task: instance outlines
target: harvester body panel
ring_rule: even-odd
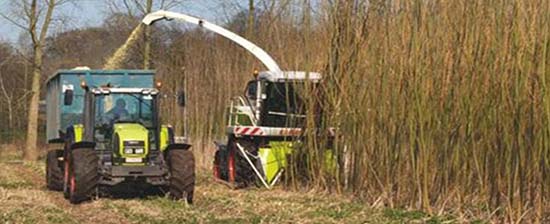
[[[293,151],[293,146],[294,142],[288,141],[269,141],[269,147],[260,147],[258,151],[258,155],[261,160],[264,175],[266,180],[268,184],[272,183],[280,172],[287,168],[287,158]]]

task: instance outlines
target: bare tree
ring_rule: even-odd
[[[14,9],[21,16],[12,16],[1,14],[4,18],[25,31],[29,34],[32,45],[32,71],[31,98],[28,109],[28,117],[26,140],[26,144],[23,155],[25,160],[36,160],[38,157],[38,152],[36,147],[38,131],[38,108],[40,93],[40,81],[43,63],[43,49],[45,45],[47,35],[54,13],[56,7],[69,1],[70,0],[46,0],[42,1],[34,0],[21,0],[13,3]]]
[[[149,69],[150,65],[150,61],[151,41],[151,28],[152,27],[148,26],[145,28],[144,43],[143,69]],[[147,0],[146,6],[145,9],[145,14],[151,13],[152,11],[152,5],[153,1],[151,0]]]
[[[13,126],[13,100],[14,96],[7,91],[4,81],[4,77],[2,72],[5,64],[11,61],[11,57],[10,59],[6,59],[0,63],[0,90],[2,94],[2,96],[6,102],[6,104],[8,112],[8,129],[12,130]]]
[[[11,64],[16,64],[15,66],[19,66],[17,61],[21,62],[19,58],[14,57],[10,57],[3,60],[0,64],[0,95],[5,102],[7,113],[7,118],[8,122],[7,126],[7,130],[13,130],[17,127],[15,124],[16,120],[15,114],[18,114],[17,109],[17,105],[25,99],[30,92],[25,90],[19,91],[15,91],[15,87],[16,89],[18,84],[14,83],[13,77],[8,77],[7,78],[6,74],[12,74],[14,65]],[[13,135],[9,135],[7,140],[11,142]],[[11,78],[12,82],[8,80]],[[15,81],[16,82],[20,81]]]
[[[254,0],[249,0],[248,20],[248,22],[247,27],[248,25],[247,34],[247,38],[252,38],[253,36],[254,29],[255,11]]]

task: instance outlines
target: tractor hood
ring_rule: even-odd
[[[119,139],[118,145],[120,156],[127,158],[145,158],[148,153],[149,149],[148,134],[149,131],[143,126],[139,124],[135,123],[122,123],[114,125],[114,133]]]

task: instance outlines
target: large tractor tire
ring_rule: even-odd
[[[257,155],[257,148],[253,142],[242,140],[236,140],[232,146],[232,152],[229,153],[229,170],[234,170],[232,176],[237,187],[247,187],[255,184],[256,180],[256,175],[253,170],[251,166],[246,159],[239,148],[237,147],[237,143],[247,152],[255,156]],[[248,156],[254,164],[257,160],[251,156]],[[233,169],[230,167],[233,166]]]
[[[224,147],[217,148],[219,149],[215,152],[215,157],[213,167],[213,171],[214,177],[225,181],[228,181],[228,151],[224,145]]]
[[[62,191],[63,189],[63,180],[64,176],[63,171],[59,164],[58,156],[62,154],[62,150],[52,150],[47,153],[46,164],[46,183],[47,189],[55,191]]]
[[[71,172],[70,163],[71,158],[70,153],[67,153],[67,155],[64,155],[64,159],[63,164],[64,168],[63,169],[64,174],[63,185],[63,194],[65,199],[69,199],[70,195],[70,176]]]
[[[171,150],[167,152],[167,160],[169,165],[170,173],[170,177],[169,194],[173,199],[178,200],[185,198],[188,204],[192,204],[195,184],[195,162],[193,153],[189,150],[177,149],[175,150]]]
[[[99,179],[98,166],[98,156],[93,149],[81,148],[83,149],[75,149],[71,151],[69,164],[70,168],[69,177],[69,201],[74,204],[76,204],[88,200],[95,195],[98,184]]]

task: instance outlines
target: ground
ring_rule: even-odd
[[[173,223],[453,223],[458,222],[449,218],[431,217],[421,212],[390,209],[372,208],[364,203],[356,202],[349,198],[314,192],[293,192],[278,188],[273,190],[259,189],[233,190],[213,180],[209,172],[202,170],[198,172],[198,176],[194,204],[190,206],[181,201],[173,201],[164,197],[154,196],[143,198],[120,199],[102,198],[78,205],[72,205],[64,199],[62,193],[49,191],[45,188],[43,161],[29,163],[21,161],[14,156],[0,154],[0,223]]]

